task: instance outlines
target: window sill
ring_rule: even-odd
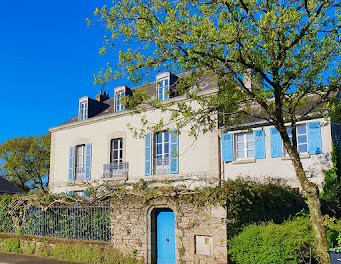
[[[103,181],[119,181],[126,180],[129,178],[126,176],[122,176],[124,177],[118,177],[106,178],[102,178]]]
[[[306,159],[310,158],[310,154],[300,154],[300,159]],[[286,157],[282,157],[282,160],[291,160],[290,156],[284,156]]]
[[[232,162],[232,164],[242,164],[251,163],[255,163],[256,161],[256,159],[245,159],[243,160],[237,160]]]

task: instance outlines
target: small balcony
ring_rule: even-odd
[[[165,174],[169,174],[169,159],[168,157],[166,158],[158,158],[154,159],[154,174],[156,175]]]
[[[128,177],[129,163],[127,162],[117,162],[113,163],[105,164],[103,166],[103,178],[120,178],[124,177],[126,178]]]
[[[78,166],[76,167],[75,180],[82,181],[80,180],[85,180],[85,167],[83,166]]]

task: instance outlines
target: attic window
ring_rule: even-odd
[[[119,112],[124,110],[124,106],[122,104],[122,99],[125,95],[129,94],[129,88],[128,88],[124,85],[122,86],[117,87],[114,89],[115,97],[115,112]]]
[[[81,120],[86,120],[88,116],[88,102],[81,102],[80,105],[80,114]]]
[[[163,72],[165,73],[161,73],[156,76],[157,82],[157,95],[159,100],[162,101],[167,100],[169,99],[170,81],[170,72]]]

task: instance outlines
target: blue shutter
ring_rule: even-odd
[[[83,192],[83,196],[86,197],[87,195],[87,191],[85,189]]]
[[[275,127],[271,127],[270,130],[271,151],[271,157],[273,158],[282,157],[282,141],[281,136],[279,132]]]
[[[223,162],[229,162],[233,161],[233,134],[229,133],[230,134],[222,134],[221,140],[222,148],[222,158]]]
[[[85,166],[85,180],[90,180],[91,178],[91,170],[92,148],[92,143],[88,143],[87,145],[86,143],[86,149]]]
[[[308,129],[308,142],[309,154],[321,154],[322,152],[321,133],[321,128],[320,121],[314,121],[316,122],[311,122],[307,123]]]
[[[145,176],[147,176],[151,175],[151,170],[152,152],[152,147],[151,149],[152,143],[152,134],[150,133],[146,135],[145,136]]]
[[[73,181],[74,179],[74,153],[75,155],[74,150],[74,146],[71,146],[69,150],[69,170],[68,179],[69,181]]]
[[[179,154],[178,143],[178,134],[174,131],[176,130],[172,130],[170,134],[170,152],[171,150],[170,156],[169,169],[169,173],[174,174],[180,173],[179,172],[179,167],[178,165],[179,161],[178,152]]]
[[[261,130],[254,130],[254,137],[255,155],[255,159],[264,159],[266,158],[265,149],[265,134],[263,129],[259,129]]]
[[[68,191],[69,196],[70,195],[73,195],[74,193],[74,191]]]

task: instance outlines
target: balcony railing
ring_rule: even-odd
[[[85,180],[85,167],[83,166],[77,166],[76,169],[75,180]]]
[[[111,178],[128,177],[129,162],[116,162],[114,163],[104,164],[103,169],[103,178]]]
[[[158,159],[154,159],[154,174],[158,175],[161,174],[168,174],[169,172],[169,158],[156,158]]]

